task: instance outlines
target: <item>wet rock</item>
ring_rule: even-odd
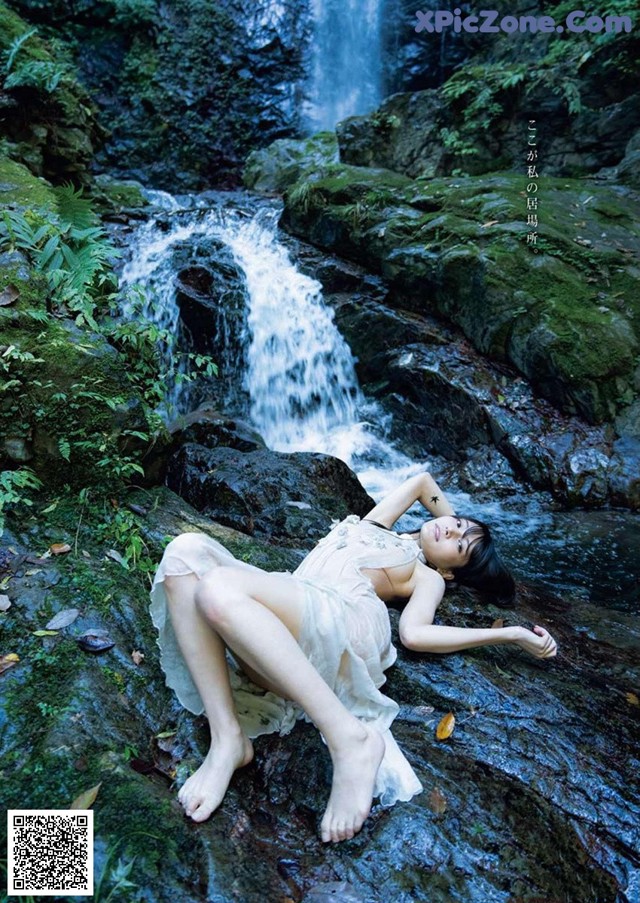
[[[640,440],[630,437],[624,437],[614,442],[612,460],[607,474],[611,499],[613,504],[628,506],[640,511]]]
[[[457,325],[481,352],[512,363],[531,381],[535,389],[566,412],[579,414],[591,423],[610,422],[635,396],[635,371],[639,351],[637,297],[638,274],[631,257],[640,246],[637,206],[627,188],[595,186],[587,193],[580,182],[563,179],[554,184],[546,228],[549,251],[542,247],[536,255],[520,240],[521,197],[513,174],[474,178],[403,182],[392,172],[344,165],[322,173],[306,171],[308,181],[300,180],[286,192],[283,225],[297,235],[385,276],[389,284],[388,304],[425,314],[441,316]],[[567,210],[575,211],[569,230],[560,227]]]
[[[210,247],[206,264],[196,264],[182,269],[178,272],[176,297],[182,321],[189,331],[193,349],[204,353],[224,351],[228,354],[237,354],[240,348],[240,337],[245,325],[245,295],[242,272],[234,262],[230,250],[220,243]]]
[[[634,189],[640,190],[640,178],[638,174],[640,159],[640,128],[630,139],[625,149],[625,155],[617,167],[617,177],[620,181]]]
[[[44,600],[39,573],[12,579],[12,608],[2,615],[5,641],[21,660],[1,677],[3,801],[8,808],[64,808],[82,792],[102,781],[96,801],[96,877],[113,886],[108,854],[136,861],[129,877],[151,903],[206,899],[215,903],[262,903],[266,900],[352,899],[370,903],[508,903],[514,899],[579,900],[583,903],[633,903],[640,811],[633,768],[640,732],[637,707],[628,699],[638,681],[638,619],[610,607],[616,597],[598,603],[565,590],[560,598],[539,586],[520,586],[518,610],[499,613],[509,623],[543,622],[559,637],[558,659],[541,663],[506,645],[442,657],[413,654],[401,649],[383,690],[402,706],[393,733],[424,785],[423,793],[388,810],[376,803],[360,835],[344,844],[322,845],[317,832],[330,785],[331,763],[325,746],[313,726],[299,722],[289,736],[259,737],[254,762],[236,772],[222,805],[207,822],[197,825],[185,818],[176,800],[176,786],[205,756],[210,738],[203,720],[182,711],[165,684],[148,615],[148,581],[103,559],[94,537],[81,525],[78,540],[93,556],[42,565],[60,571],[61,581],[46,591],[50,610],[65,609],[80,584],[86,588],[82,625],[68,628],[74,634],[103,622],[117,643],[101,657],[87,656],[65,637],[45,653],[32,633]],[[168,537],[193,529],[207,532],[244,560],[278,571],[296,564],[293,552],[211,523],[166,489],[131,496],[149,511],[143,527],[150,554],[157,560]],[[467,593],[448,593],[438,613],[444,623],[488,628],[497,614]],[[5,538],[18,557],[47,542],[46,530],[36,525],[36,533],[11,532]],[[456,714],[456,730],[446,742],[435,740],[435,726],[447,711]],[[131,661],[132,648],[146,654],[140,665]],[[572,531],[572,547],[581,544],[580,534]],[[176,782],[167,773],[172,766],[179,770]],[[602,535],[611,533],[605,518]],[[391,612],[394,632],[398,613]]]
[[[386,99],[374,113],[363,116],[350,117],[338,123],[336,130],[340,151],[340,161],[354,165],[390,169],[412,177],[421,176],[430,177],[446,174],[448,170],[446,165],[450,155],[441,140],[442,129],[450,124],[450,119],[436,89],[414,93],[396,94]]]
[[[355,476],[343,462],[328,455],[305,453],[277,453],[265,449],[244,453],[234,448],[207,449],[200,445],[188,444],[180,449],[169,463],[166,483],[192,506],[224,524],[251,534],[278,537],[285,541],[312,542],[326,533],[332,520],[341,519],[349,513],[366,514],[374,504]]]
[[[29,442],[23,438],[6,438],[3,443],[2,450],[8,459],[13,462],[20,464],[30,462],[33,458],[33,450]]]
[[[160,443],[152,448],[144,460],[145,477],[148,485],[164,484],[169,461],[184,444],[195,443],[205,448],[212,449],[222,446],[237,449],[242,452],[248,452],[266,448],[264,441],[258,432],[247,422],[227,417],[212,407],[205,404],[194,411],[180,417],[168,426],[169,438],[164,444]]]
[[[315,169],[319,170],[338,160],[338,147],[335,134],[326,132],[317,134],[303,141],[290,139],[282,139],[274,142],[265,149],[254,150],[249,154],[243,172],[243,180],[246,187],[262,193],[281,193],[290,185],[298,181],[310,165]]]

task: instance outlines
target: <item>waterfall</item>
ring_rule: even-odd
[[[394,448],[384,435],[388,418],[376,403],[365,400],[357,380],[353,356],[335,324],[332,310],[325,304],[320,283],[299,272],[277,235],[278,209],[262,205],[251,215],[228,204],[204,210],[195,203],[192,209],[179,209],[174,199],[153,192],[153,200],[171,213],[140,227],[131,245],[131,257],[122,272],[122,287],[140,285],[155,301],[146,308],[145,316],[178,335],[179,313],[176,298],[174,251],[190,242],[203,254],[208,246],[221,241],[230,251],[244,278],[247,312],[245,341],[247,366],[244,374],[233,374],[236,381],[241,380],[249,399],[249,417],[270,448],[280,451],[313,451],[336,455],[357,472],[366,488],[376,497],[422,467]],[[183,384],[169,385],[166,409],[183,411],[190,406]]]
[[[309,132],[334,129],[337,122],[349,116],[366,113],[378,106],[382,98],[382,46],[383,0],[311,0],[312,28],[310,39],[311,67],[303,116]]]

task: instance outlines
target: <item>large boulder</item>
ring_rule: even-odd
[[[365,515],[375,504],[345,463],[331,456],[312,453],[279,453],[264,449],[246,452],[230,447],[207,448],[190,442],[178,451],[169,463],[166,481],[169,487],[197,509],[226,525],[253,535],[266,535],[285,541],[293,539],[299,544],[308,544],[318,539],[327,532],[332,520],[339,520],[351,513]]]
[[[533,249],[525,242],[523,182],[512,174],[412,182],[392,172],[344,165],[313,173],[287,190],[283,224],[297,235],[383,275],[391,287],[388,302],[422,313],[437,314],[460,326],[479,351],[514,364],[542,394],[567,413],[577,413],[593,424],[609,421],[634,400],[640,315],[637,271],[632,257],[640,247],[640,232],[635,195],[623,187],[585,186],[576,181],[547,179],[538,244]],[[567,229],[566,210],[576,210]]]

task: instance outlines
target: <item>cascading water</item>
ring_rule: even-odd
[[[175,249],[188,242],[197,245],[202,254],[208,245],[222,242],[230,251],[245,280],[247,312],[246,349],[247,368],[243,377],[235,372],[235,380],[242,378],[249,398],[249,416],[271,449],[282,451],[317,451],[338,456],[357,472],[370,493],[377,495],[421,467],[394,448],[377,430],[386,419],[379,407],[365,400],[359,387],[350,350],[334,324],[332,312],[323,301],[320,283],[299,272],[277,237],[278,209],[262,206],[252,215],[225,205],[206,210],[198,207],[180,211],[171,197],[153,193],[153,200],[174,215],[149,222],[139,230],[121,280],[124,286],[139,284],[155,299],[144,314],[178,335],[179,313],[176,297]],[[183,386],[178,382],[171,390],[166,409],[181,412],[190,405]]]
[[[379,104],[382,97],[381,57],[382,49],[383,0],[311,0],[312,30],[310,38],[311,68],[307,91],[308,101],[302,114],[309,132],[333,129],[338,122],[348,116],[369,112]]]

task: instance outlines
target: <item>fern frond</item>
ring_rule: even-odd
[[[90,230],[96,226],[97,218],[92,209],[90,199],[84,197],[82,189],[75,189],[70,183],[54,189],[57,199],[61,223],[70,225],[73,229],[82,230]]]
[[[7,53],[7,59],[5,67],[7,73],[11,72],[12,67],[16,57],[21,48],[31,37],[37,33],[37,29],[33,28],[16,37],[9,47]]]

